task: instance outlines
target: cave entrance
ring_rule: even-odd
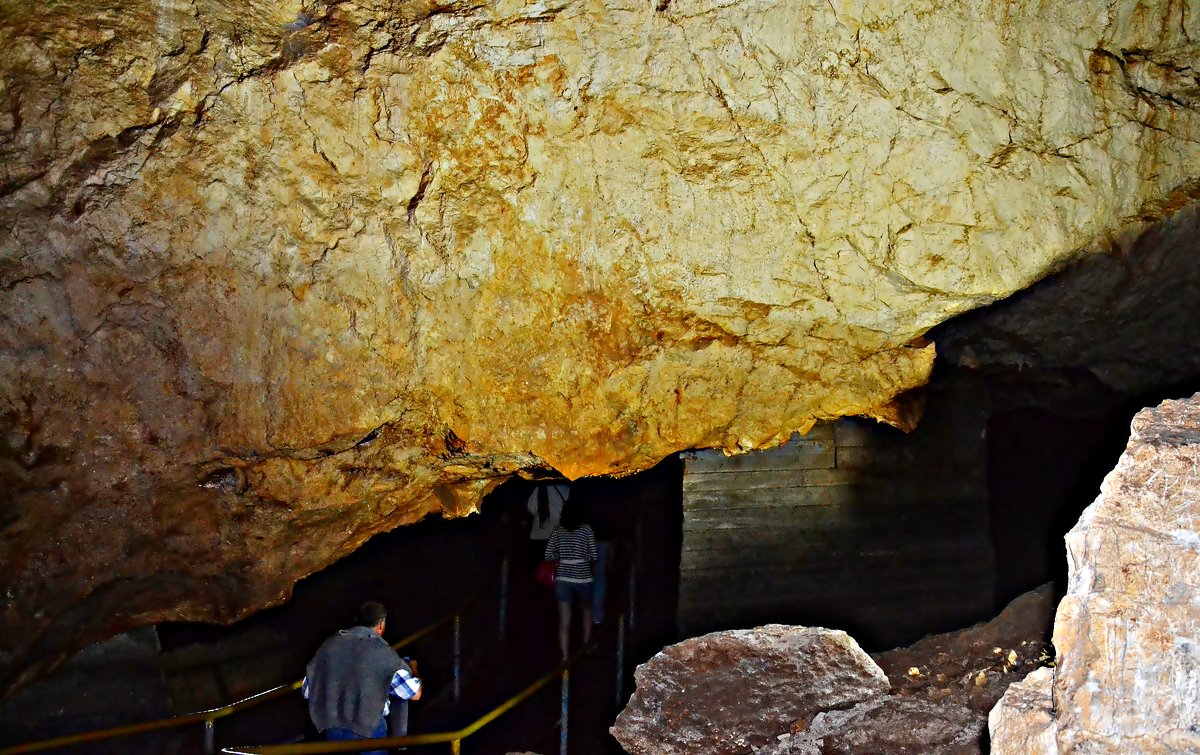
[[[620,752],[606,732],[615,714],[615,624],[623,613],[627,619],[625,642],[626,673],[676,637],[675,608],[678,589],[682,466],[675,455],[649,470],[621,478],[592,478],[571,483],[551,471],[532,479],[509,479],[485,498],[478,514],[451,520],[434,517],[375,536],[350,555],[297,583],[290,601],[227,627],[202,624],[164,624],[157,627],[172,706],[178,713],[211,708],[297,678],[323,639],[352,622],[354,611],[365,600],[381,600],[390,610],[385,638],[393,642],[464,608],[460,627],[461,699],[454,701],[453,632],[449,624],[405,652],[419,659],[428,694],[411,712],[410,732],[450,730],[463,726],[467,710],[480,715],[556,666],[559,662],[556,607],[552,590],[534,581],[534,572],[544,545],[532,545],[529,535],[540,489],[564,488],[582,502],[598,536],[614,544],[608,606],[601,649],[580,673],[599,682],[573,686],[574,736],[580,737],[580,752]],[[474,751],[526,750],[540,741],[547,752],[557,747],[558,690],[552,684],[543,696],[497,721],[474,739]],[[221,721],[217,744],[294,740],[309,726],[303,702],[296,696]],[[572,643],[579,645],[578,625]]]

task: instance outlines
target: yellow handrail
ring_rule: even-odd
[[[454,731],[350,741],[305,743],[276,745],[250,745],[222,748],[223,755],[318,755],[388,749],[408,746],[451,743],[453,755],[458,755],[461,741],[477,732],[486,725],[523,702],[551,682],[560,677],[567,683],[570,669],[597,646],[599,641],[611,628],[610,626],[587,645],[576,652],[569,660],[465,727]]]
[[[303,680],[280,685],[220,707],[179,716],[69,735],[0,748],[0,755],[18,755],[43,751],[149,732],[182,727],[202,723],[208,726],[217,720],[281,697],[302,687]],[[392,648],[398,650],[414,643],[464,614],[483,594],[499,573],[498,569],[492,576],[468,598],[458,610],[445,616],[392,644]]]
[[[0,749],[0,755],[14,755],[41,751],[153,731],[186,726],[198,723],[207,723],[282,696],[301,687],[302,681],[284,684],[221,707],[170,718],[114,727],[17,745]]]

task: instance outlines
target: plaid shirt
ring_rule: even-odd
[[[406,668],[400,667],[394,674],[391,681],[389,691],[389,697],[384,704],[383,715],[386,716],[390,710],[390,698],[395,697],[401,700],[410,700],[421,692],[421,681],[410,674]],[[308,678],[304,677],[302,687],[302,694],[306,700],[309,696],[309,687]]]

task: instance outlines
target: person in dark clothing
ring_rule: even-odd
[[[559,641],[562,658],[565,662],[568,658],[572,603],[580,603],[583,613],[583,639],[585,643],[589,641],[592,627],[593,565],[597,557],[595,537],[590,526],[583,521],[582,509],[575,501],[568,499],[564,506],[560,524],[552,533],[546,547],[544,559],[557,562],[555,577],[555,593],[559,608]]]
[[[624,501],[615,500],[611,491],[594,480],[586,480],[575,486],[571,499],[582,506],[584,518],[592,528],[596,541],[596,558],[593,566],[592,623],[598,625],[604,621],[609,577],[614,568],[615,544],[621,542],[626,536],[627,525],[623,521],[626,506]]]
[[[308,665],[303,684],[303,692],[313,724],[329,742],[387,737],[387,718],[392,698],[405,705],[411,700],[419,700],[422,694],[421,681],[382,637],[386,623],[386,610],[382,604],[372,601],[360,606],[357,626],[340,631],[326,640]],[[392,732],[398,737],[407,732]],[[373,752],[383,755],[383,750]]]

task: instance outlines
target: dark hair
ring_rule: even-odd
[[[577,530],[586,523],[585,521],[583,508],[580,504],[578,496],[573,494],[564,502],[560,519],[560,525],[565,529],[571,531]]]
[[[359,608],[357,614],[357,623],[359,626],[372,627],[376,627],[380,622],[385,620],[387,613],[386,609],[382,603],[375,601],[370,601],[362,604]]]

